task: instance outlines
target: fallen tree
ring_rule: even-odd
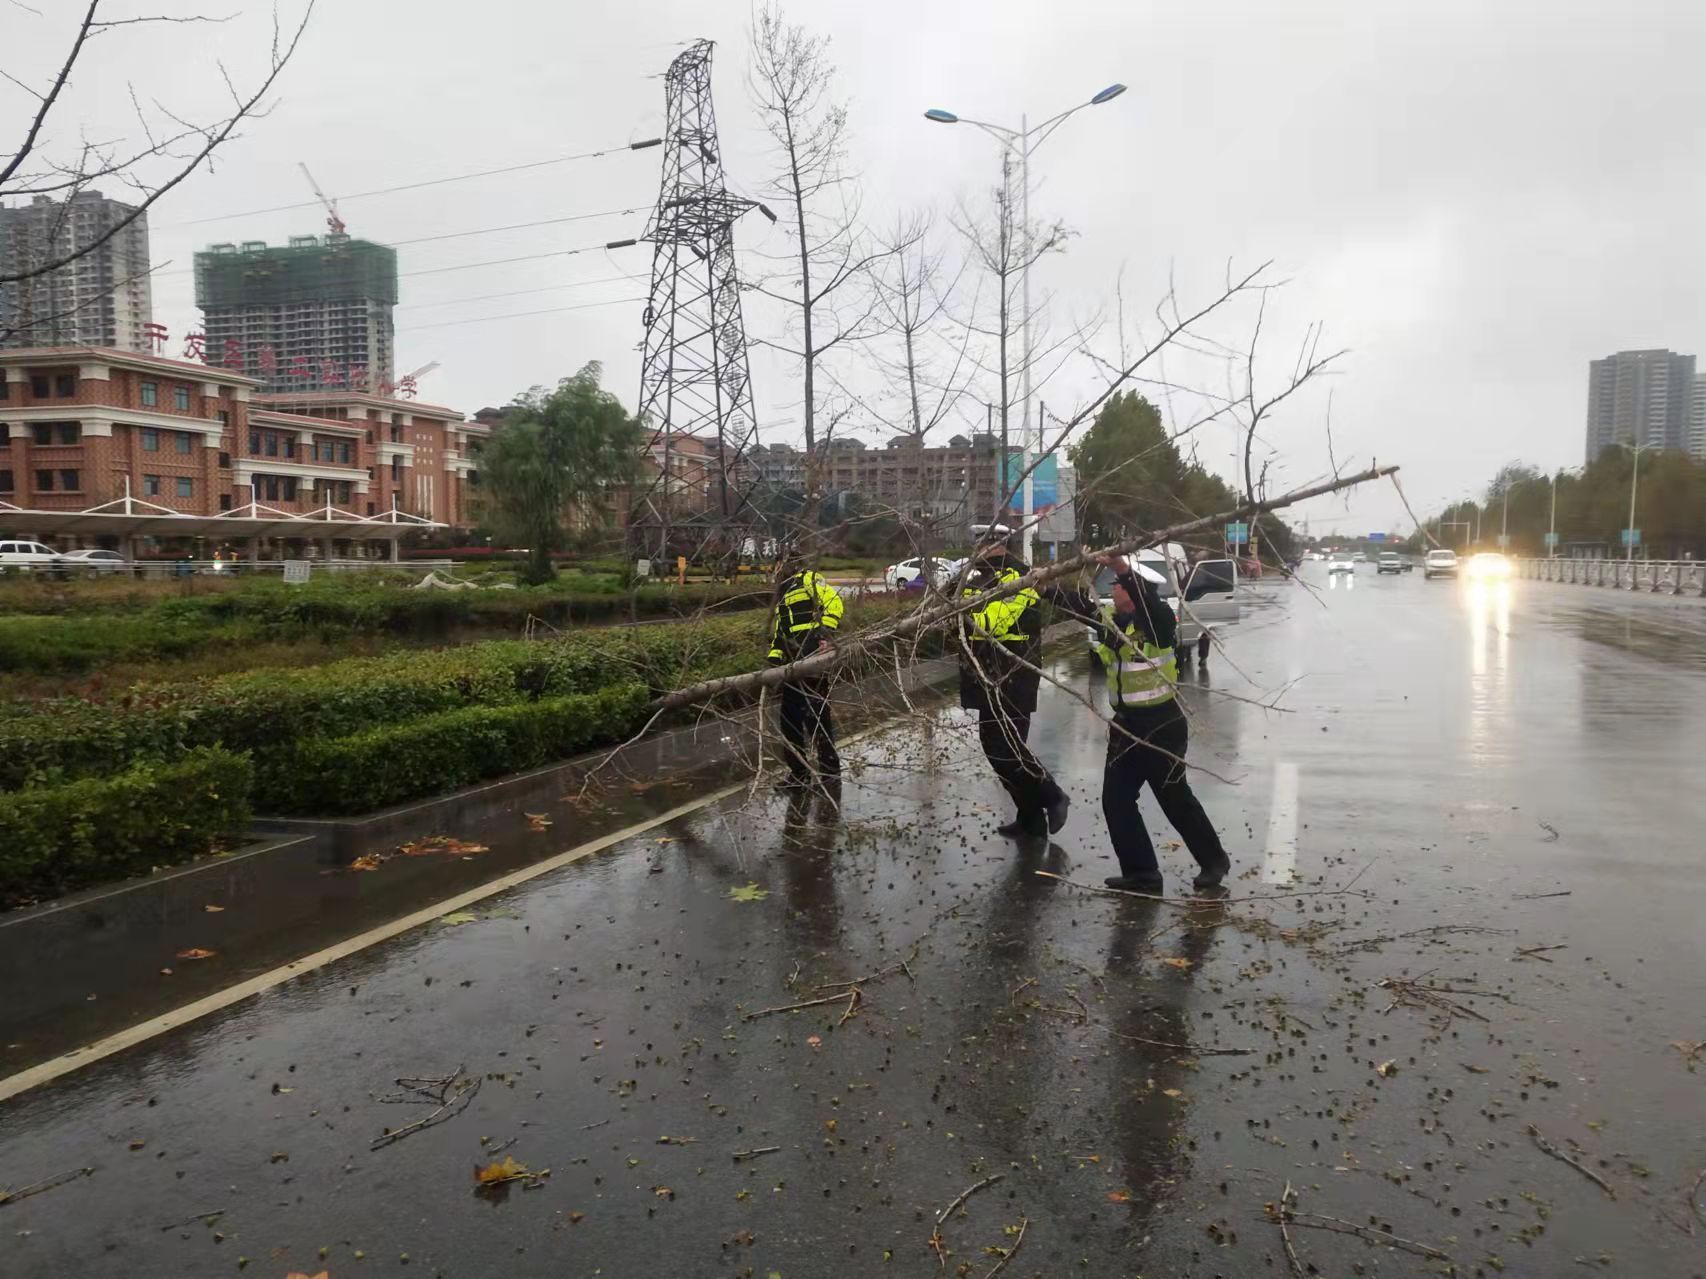
[[[834,650],[818,653],[789,664],[740,675],[716,678],[683,687],[654,699],[650,708],[657,713],[708,702],[730,695],[749,696],[761,690],[829,672],[872,654],[878,647],[920,637],[930,631],[943,628],[963,614],[984,607],[987,603],[1079,573],[1105,555],[1130,553],[1227,523],[1286,508],[1307,499],[1336,492],[1371,480],[1396,475],[1398,466],[1376,467],[1297,490],[1269,500],[1243,502],[1225,511],[1145,533],[1035,569],[1023,577],[981,593],[925,606],[897,620],[880,623],[865,631],[837,638]]]

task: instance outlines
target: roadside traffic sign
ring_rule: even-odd
[[[1500,534],[1497,539],[1497,543],[1500,548],[1504,548],[1508,547],[1510,540],[1508,535],[1504,534]]]
[[[1247,544],[1249,540],[1249,532],[1247,523],[1241,522],[1235,522],[1225,525],[1225,539],[1229,544],[1238,545]]]
[[[1559,543],[1559,535],[1553,532],[1548,532],[1544,537],[1544,545],[1548,548],[1556,547]]]
[[[1387,540],[1387,534],[1382,532],[1368,534],[1366,540],[1371,543],[1381,543]]]
[[[1627,547],[1637,547],[1641,545],[1641,530],[1637,528],[1633,529],[1626,528],[1621,530],[1621,545]]]

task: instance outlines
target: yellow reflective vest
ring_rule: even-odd
[[[1172,648],[1161,648],[1142,635],[1135,623],[1125,627],[1123,640],[1117,647],[1107,642],[1110,637],[1121,633],[1115,624],[1114,609],[1103,605],[1101,638],[1094,648],[1105,668],[1110,708],[1116,711],[1158,706],[1175,699],[1178,674],[1175,653]]]
[[[773,662],[794,661],[815,645],[816,632],[838,630],[844,610],[844,604],[838,592],[819,574],[808,570],[796,574],[784,584],[783,593],[773,612],[771,632],[772,644],[768,657]]]
[[[969,614],[966,636],[971,642],[994,642],[1012,646],[1024,645],[1030,641],[1033,619],[1027,616],[1028,611],[1041,601],[1037,589],[1029,587],[1012,595],[992,601]],[[1020,579],[1021,574],[1013,567],[1004,567],[963,590],[962,598],[973,598],[987,591]]]

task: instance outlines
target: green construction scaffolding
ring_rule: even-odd
[[[200,308],[269,306],[314,301],[365,299],[395,306],[398,296],[397,254],[393,248],[344,236],[293,236],[288,245],[275,247],[257,241],[216,244],[194,254],[196,303]]]

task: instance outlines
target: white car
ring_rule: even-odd
[[[1441,548],[1428,551],[1423,566],[1425,579],[1431,579],[1436,576],[1447,576],[1455,578],[1458,572],[1459,564],[1455,551]]]
[[[1166,584],[1158,589],[1178,621],[1178,636],[1175,650],[1180,667],[1189,666],[1193,644],[1198,658],[1206,660],[1212,630],[1239,622],[1242,607],[1238,592],[1239,573],[1236,561],[1229,558],[1205,559],[1191,564],[1181,543],[1169,543],[1162,547],[1145,548],[1130,559],[1166,578]],[[1103,567],[1096,574],[1093,591],[1102,606],[1111,608],[1115,573]],[[1092,652],[1100,637],[1094,627],[1085,628]],[[1181,579],[1185,582],[1182,597],[1178,584]]]
[[[131,568],[130,562],[121,554],[107,549],[84,549],[64,553],[61,558],[64,567],[71,572],[89,576],[129,572]]]
[[[884,571],[884,583],[890,590],[922,589],[923,567],[923,557],[915,557],[886,567]],[[961,559],[945,559],[932,557],[933,575],[934,584],[939,588],[947,584],[959,571],[965,561]]]
[[[1494,552],[1481,552],[1472,556],[1466,566],[1467,575],[1473,579],[1505,579],[1511,577],[1512,567],[1508,558],[1502,554]]]
[[[18,540],[0,541],[0,571],[63,575],[65,568],[62,556],[52,548],[39,542]]]
[[[1328,564],[1328,575],[1344,573],[1354,574],[1357,560],[1349,553],[1340,552],[1332,555]]]

